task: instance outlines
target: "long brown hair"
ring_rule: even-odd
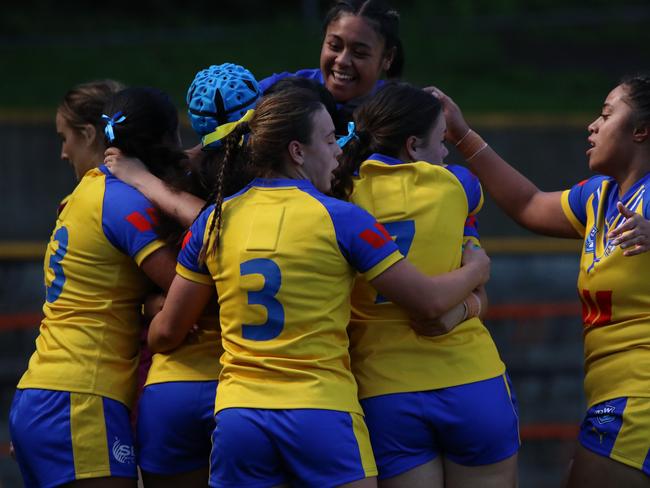
[[[210,223],[209,235],[211,244],[205,241],[199,258],[204,261],[208,254],[215,252],[219,245],[219,238],[222,222],[222,210],[224,195],[224,181],[230,172],[249,171],[253,176],[268,177],[281,172],[286,162],[287,148],[290,142],[295,140],[304,144],[309,144],[313,126],[313,114],[324,107],[313,90],[302,88],[288,88],[262,97],[255,110],[255,114],[249,122],[240,123],[234,131],[223,141],[224,155],[218,168],[215,188],[206,202],[204,210],[214,203],[215,207]]]
[[[95,127],[97,136],[97,141],[103,143],[103,138],[104,122],[101,118],[104,106],[110,99],[113,95],[124,88],[123,84],[117,81],[109,79],[97,80],[76,85],[65,94],[58,108],[58,112],[70,127],[76,131],[80,131],[86,124],[90,124]]]

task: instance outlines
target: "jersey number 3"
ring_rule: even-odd
[[[59,297],[66,279],[62,264],[61,263],[67,252],[68,242],[68,232],[66,227],[61,227],[54,233],[54,241],[58,243],[58,249],[50,256],[49,267],[55,275],[50,286],[46,286],[46,301],[49,303],[56,301]]]
[[[241,263],[240,268],[240,273],[242,276],[254,274],[261,274],[264,278],[264,285],[261,290],[253,291],[248,291],[248,305],[260,305],[266,308],[267,312],[267,319],[265,323],[257,325],[247,324],[242,324],[242,336],[247,339],[259,341],[264,341],[274,339],[280,334],[283,329],[285,316],[282,304],[275,298],[281,286],[281,273],[280,269],[276,263],[269,259],[258,258]]]

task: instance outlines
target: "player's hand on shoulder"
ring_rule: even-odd
[[[117,178],[132,186],[136,187],[140,178],[149,174],[148,169],[140,159],[125,156],[118,148],[110,147],[104,152],[104,163],[111,173]]]
[[[641,215],[630,210],[619,201],[617,207],[621,215],[626,218],[625,222],[609,232],[607,237],[611,240],[613,239],[612,244],[621,248],[624,256],[632,256],[644,253],[650,250],[650,221],[646,219]]]

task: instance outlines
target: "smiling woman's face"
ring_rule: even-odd
[[[392,59],[392,54],[385,53],[385,41],[363,17],[350,14],[343,14],[328,24],[323,42],[320,59],[320,68],[324,79],[325,85],[337,102],[342,103],[358,97],[367,95],[371,93],[376,83],[390,66]]]

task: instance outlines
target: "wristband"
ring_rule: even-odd
[[[472,159],[489,145],[476,133],[470,129],[461,139],[456,145],[459,151],[466,159],[467,162]]]
[[[463,141],[472,131],[469,127],[467,131],[458,141],[457,141],[455,145],[456,147],[460,146],[460,145]]]
[[[468,319],[468,315],[469,309],[466,299],[462,302],[464,310],[463,315],[461,321],[462,322],[466,321]]]
[[[481,314],[481,300],[476,293],[472,292],[464,302],[467,308],[467,315],[466,319],[477,317]]]

